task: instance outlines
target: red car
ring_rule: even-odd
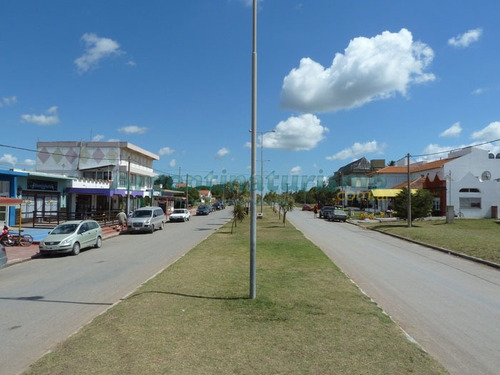
[[[309,205],[306,204],[302,206],[302,211],[313,211],[313,208]]]

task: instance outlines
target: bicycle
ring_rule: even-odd
[[[21,234],[14,234],[9,233],[2,235],[0,238],[0,242],[6,246],[19,246],[26,247],[30,246],[33,242],[33,238],[31,235],[27,234],[19,235]]]
[[[457,214],[456,210],[454,213],[454,216],[460,218],[464,218],[464,215],[460,209]]]

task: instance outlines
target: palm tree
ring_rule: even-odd
[[[237,226],[237,223],[238,219],[241,223],[243,221],[246,215],[245,207],[244,206],[241,202],[237,202],[233,207],[233,217],[231,230],[231,234],[233,234],[233,228]]]

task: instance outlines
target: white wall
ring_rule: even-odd
[[[456,212],[461,211],[466,218],[491,218],[491,207],[496,206],[500,207],[500,159],[489,159],[488,155],[488,151],[476,148],[471,148],[460,157],[447,163],[444,168],[444,173],[447,180],[447,197],[448,205],[453,205]],[[481,208],[460,208],[460,198],[481,198]],[[464,188],[478,188],[480,193],[462,192],[459,190]],[[483,172],[488,172],[492,175],[489,180],[483,179]]]

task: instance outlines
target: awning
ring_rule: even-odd
[[[20,206],[24,200],[20,199],[5,197],[0,197],[0,206]]]
[[[97,164],[91,167],[82,168],[78,168],[78,170],[82,171],[97,170],[95,171],[100,170],[98,171],[113,169],[115,166],[115,164],[112,164],[98,165]]]
[[[403,189],[374,189],[370,191],[372,192],[371,193],[374,198],[381,199],[392,198],[397,196],[402,190]],[[413,194],[417,192],[417,189],[411,189],[411,193]]]
[[[110,189],[100,188],[66,188],[66,193],[73,194],[83,194],[96,195],[100,195],[111,196],[111,191]]]
[[[120,195],[124,197],[128,196],[127,195],[127,190],[125,189],[110,189],[109,191],[110,196],[115,195]],[[133,197],[138,197],[149,196],[148,192],[147,192],[140,190],[130,190],[130,196]]]

